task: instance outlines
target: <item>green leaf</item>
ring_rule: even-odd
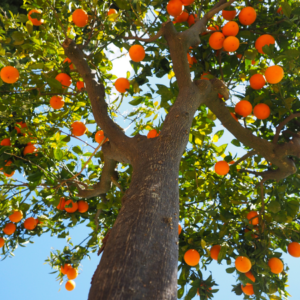
[[[83,153],[80,147],[78,146],[73,147],[72,149],[76,154],[80,155],[84,154]]]
[[[268,206],[269,207],[267,207],[270,212],[276,213],[280,211],[281,207],[280,203],[276,201],[272,201]]]
[[[145,98],[140,96],[141,97],[134,97],[134,100],[133,100],[128,103],[134,106],[136,106],[140,104]]]
[[[285,14],[289,19],[292,11],[292,9],[288,2],[285,2],[281,3],[281,6],[284,14]]]
[[[61,161],[64,155],[63,151],[60,149],[55,149],[54,152],[54,157],[58,160],[60,161],[60,159]]]
[[[238,147],[242,146],[241,145],[240,143],[237,139],[233,139],[231,142],[232,144]]]
[[[234,267],[229,267],[231,268],[227,268],[226,271],[228,274],[231,274],[236,271],[236,268]]]

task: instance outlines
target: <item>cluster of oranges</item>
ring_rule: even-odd
[[[68,212],[69,213],[73,213],[77,211],[81,213],[86,213],[84,212],[88,211],[89,206],[87,202],[82,200],[76,202],[70,199],[66,201],[64,197],[62,197],[61,196],[60,201],[56,208],[60,210],[64,210]]]
[[[78,275],[78,271],[77,269],[72,267],[71,264],[63,264],[65,265],[61,266],[60,270],[62,274],[67,276],[68,280],[65,285],[65,287],[68,291],[72,291],[75,287],[76,285],[73,279],[76,279]]]

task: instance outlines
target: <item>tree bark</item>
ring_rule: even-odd
[[[146,144],[153,143],[152,149],[140,154],[133,164],[133,170],[132,181],[122,200],[122,207],[107,240],[103,255],[95,273],[89,295],[89,300],[122,300],[134,300],[149,299],[172,300],[177,299],[178,230],[179,199],[178,182],[179,160],[178,149],[162,149],[164,144],[160,136],[152,140],[148,140]],[[151,151],[158,148],[162,151]]]

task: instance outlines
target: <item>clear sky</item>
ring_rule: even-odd
[[[82,264],[79,270],[79,275],[76,279],[76,288],[71,292],[66,291],[63,285],[62,288],[57,281],[55,274],[48,274],[53,271],[48,264],[44,264],[45,259],[49,256],[51,250],[57,249],[61,250],[66,244],[66,240],[55,237],[50,237],[48,233],[40,237],[34,237],[34,244],[27,244],[25,248],[19,247],[15,252],[15,257],[0,262],[0,300],[18,300],[22,299],[27,300],[64,300],[68,299],[77,300],[82,300],[87,299],[91,279],[100,260],[96,254],[91,254],[91,260],[85,259]],[[227,267],[226,263],[218,265],[216,261],[213,261],[208,271],[203,271],[206,279],[211,272],[214,279],[219,285],[220,291],[214,298],[216,300],[233,300],[242,299],[242,296],[237,296],[231,292],[231,285],[236,283],[235,275],[224,272]],[[283,260],[290,267],[289,276],[290,280],[288,290],[295,300],[300,300],[300,294],[297,286],[299,279],[298,274],[300,267],[300,259],[293,258],[288,255],[284,255]],[[83,224],[70,230],[70,234],[74,244],[79,243],[87,237],[91,230]],[[126,77],[126,72],[131,70],[127,55],[119,60],[114,65],[113,73],[119,77]],[[232,136],[226,132],[217,144],[230,143]],[[242,154],[239,149],[231,144],[227,151],[230,150],[233,154],[238,153],[240,157]],[[125,99],[125,103],[122,109],[129,109],[127,103],[129,99]],[[121,126],[126,127],[122,118],[118,118],[119,122]],[[222,126],[219,124],[215,131],[220,130]],[[161,80],[155,82],[162,83]],[[167,79],[163,82],[168,83]],[[132,131],[131,127],[128,132]]]

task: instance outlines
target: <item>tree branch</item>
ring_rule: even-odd
[[[151,36],[148,38],[144,38],[135,36],[123,37],[123,39],[128,40],[136,40],[146,42],[153,42],[157,40],[157,39],[163,35],[163,27],[161,27],[159,31],[153,36]]]
[[[247,159],[247,158],[252,156],[256,154],[256,151],[252,150],[250,151],[243,156],[231,165],[237,165],[241,162]]]

